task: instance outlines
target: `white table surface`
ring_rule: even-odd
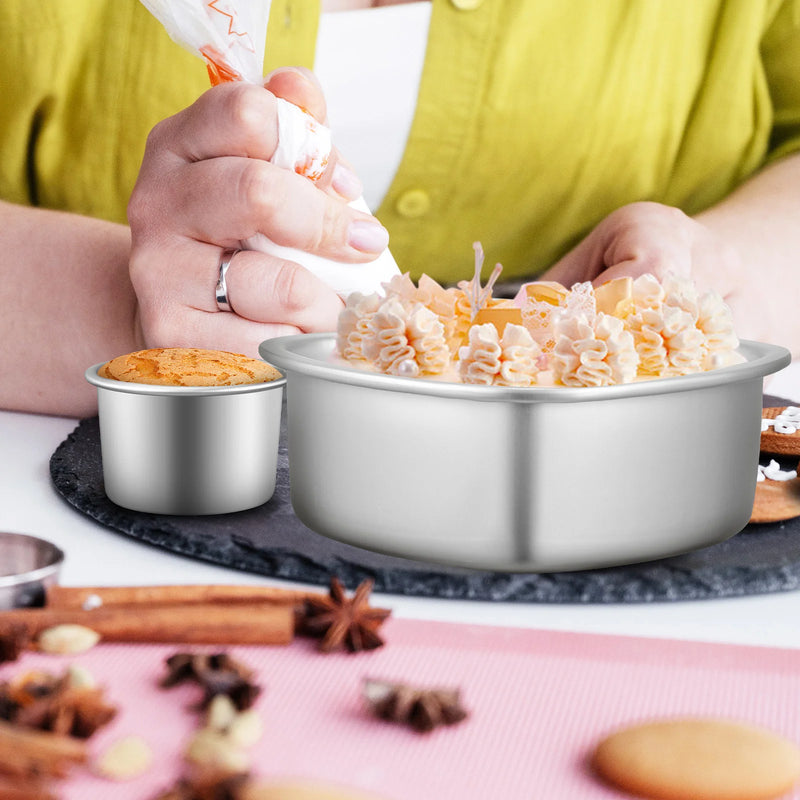
[[[60,580],[65,585],[112,585],[209,583],[298,585],[214,566],[169,553],[118,534],[75,511],[54,491],[49,478],[49,457],[77,423],[72,419],[0,411],[0,531],[26,533],[49,539],[62,548],[67,556]],[[499,625],[800,648],[800,592],[786,592],[768,595],[714,600],[640,604],[576,605],[477,602],[376,595],[378,603],[392,608],[396,616],[478,624]],[[795,363],[767,383],[766,391],[800,402],[800,363]]]

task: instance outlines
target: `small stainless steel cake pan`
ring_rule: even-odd
[[[119,381],[98,376],[99,363],[86,371],[86,379],[97,387],[103,473],[106,495],[115,503],[129,509],[157,514],[198,515],[229,513],[255,507],[269,500],[275,489],[282,397],[285,378],[263,383],[206,387],[165,386]]]
[[[64,552],[55,545],[45,540],[24,534],[0,532],[0,610],[7,610],[12,608],[44,605],[47,588],[57,583],[59,574],[64,558]]]
[[[704,373],[597,388],[536,387],[520,388],[474,386],[369,373],[333,361],[335,338],[333,334],[303,334],[263,341],[259,353],[287,375],[289,448],[292,505],[301,521],[321,534],[356,545],[396,555],[475,568],[520,571],[557,571],[611,566],[669,556],[724,540],[744,528],[752,512],[757,473],[763,377],[789,364],[789,351],[769,344],[742,342],[743,363]]]

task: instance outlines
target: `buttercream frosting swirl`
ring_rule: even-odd
[[[638,277],[633,281],[632,292],[634,305],[635,309],[640,310],[646,308],[660,308],[663,302],[665,296],[665,292],[661,284],[654,275],[647,273]]]
[[[443,324],[445,337],[448,342],[451,353],[455,353],[462,338],[462,334],[456,335],[459,314],[462,307],[459,303],[468,303],[462,291],[451,287],[446,289],[423,272],[416,287],[407,272],[382,285],[388,298],[395,297],[407,305],[420,304],[431,310]],[[466,314],[470,313],[468,308]]]
[[[459,373],[464,383],[475,384],[492,385],[496,375],[500,372],[501,356],[502,352],[496,327],[490,323],[480,325],[471,326],[468,335],[468,344],[459,349]]]
[[[710,290],[699,297],[697,327],[705,334],[706,353],[702,368],[707,370],[742,362],[745,358],[736,351],[739,345],[739,340],[734,330],[733,319],[731,310],[720,295]]]
[[[638,359],[632,334],[626,330],[622,321],[605,313],[598,313],[593,318],[586,314],[564,315],[555,323],[556,342],[551,361],[555,380],[566,386],[601,386],[632,382],[636,376]]]
[[[347,297],[344,309],[340,312],[337,322],[337,346],[340,353],[346,360],[361,361],[367,358],[363,351],[363,344],[364,336],[369,334],[369,322],[383,300],[376,292],[367,295],[357,292],[353,292]]]
[[[647,308],[630,316],[626,321],[628,328],[632,332],[640,361],[638,374],[649,377],[682,375],[694,372],[701,371],[706,352],[704,335],[696,326],[694,317],[689,313],[675,306],[663,305],[659,308]]]
[[[524,327],[513,323],[506,325],[500,343],[502,352],[500,370],[495,380],[495,385],[525,387],[535,384],[539,368],[539,361],[541,354],[541,349]]]
[[[734,332],[731,312],[720,295],[712,291],[699,295],[691,279],[671,274],[666,276],[661,284],[653,275],[645,274],[637,278],[633,284],[634,305],[635,312],[624,321],[633,334],[640,359],[639,374],[644,377],[666,377],[688,374],[740,362],[744,358],[735,351],[738,346],[738,340]]]
[[[669,273],[663,278],[662,285],[664,291],[663,304],[669,306],[677,307],[691,315],[696,319],[698,315],[698,304],[699,296],[696,287],[690,278],[673,273]]]
[[[525,387],[535,384],[536,376],[539,371],[538,360],[541,350],[524,326],[513,324],[506,325],[501,338],[494,324],[487,323],[480,325],[474,325],[469,329],[468,344],[459,349],[459,373],[463,383],[474,384]]]
[[[444,326],[430,309],[418,304],[409,307],[393,297],[384,301],[368,322],[368,331],[363,340],[363,353],[381,372],[409,377],[443,372],[451,359],[444,335]]]

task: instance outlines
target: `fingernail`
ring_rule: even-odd
[[[362,183],[355,173],[341,163],[337,163],[334,168],[332,179],[332,186],[337,193],[343,197],[351,200],[356,199],[361,196],[363,189]]]
[[[355,249],[367,253],[380,253],[387,247],[389,240],[389,235],[387,230],[380,224],[361,220],[356,220],[351,223],[348,229],[348,244]]]

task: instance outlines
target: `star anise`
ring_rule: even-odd
[[[14,661],[18,659],[20,655],[31,643],[31,639],[29,627],[23,623],[11,623],[5,622],[0,624],[0,663]]]
[[[43,698],[51,696],[60,691],[67,686],[69,680],[67,675],[60,676],[44,671],[32,670],[17,675],[11,680],[3,685],[4,690],[8,697],[20,706],[28,706]]]
[[[330,585],[329,597],[313,597],[305,599],[298,629],[300,633],[321,638],[319,650],[326,653],[343,648],[355,652],[381,647],[384,643],[377,631],[384,621],[392,612],[387,609],[370,607],[368,603],[373,581],[368,579],[359,584],[351,598],[347,598],[343,584],[338,578],[332,577]]]
[[[243,800],[249,779],[246,774],[238,774],[207,772],[189,777],[183,777],[168,791],[158,796],[155,800]]]
[[[31,672],[18,677],[13,681],[0,684],[0,718],[24,727],[80,738],[88,738],[98,729],[112,720],[116,714],[116,708],[106,703],[101,688],[80,688],[71,686],[67,675],[60,678],[49,673]]]
[[[166,661],[168,673],[162,681],[160,686],[168,688],[187,681],[197,682],[204,689],[204,695],[199,707],[204,710],[218,694],[227,695],[239,711],[250,708],[262,690],[253,680],[253,671],[224,652],[213,654],[179,652],[169,657]]]
[[[102,688],[76,688],[68,687],[52,695],[41,698],[30,705],[20,709],[16,716],[15,723],[26,727],[84,739],[89,738],[101,727],[107,724],[116,716],[117,709],[105,702]]]
[[[0,683],[0,720],[15,722],[18,714],[24,708],[33,704],[42,698],[50,695],[59,688],[62,679],[56,676],[45,672],[32,671],[16,676],[13,680]]]
[[[363,696],[368,706],[375,715],[382,719],[407,725],[419,732],[428,732],[441,725],[452,725],[468,717],[467,711],[461,706],[459,690],[450,688],[418,688],[403,684],[365,679],[363,686]]]

